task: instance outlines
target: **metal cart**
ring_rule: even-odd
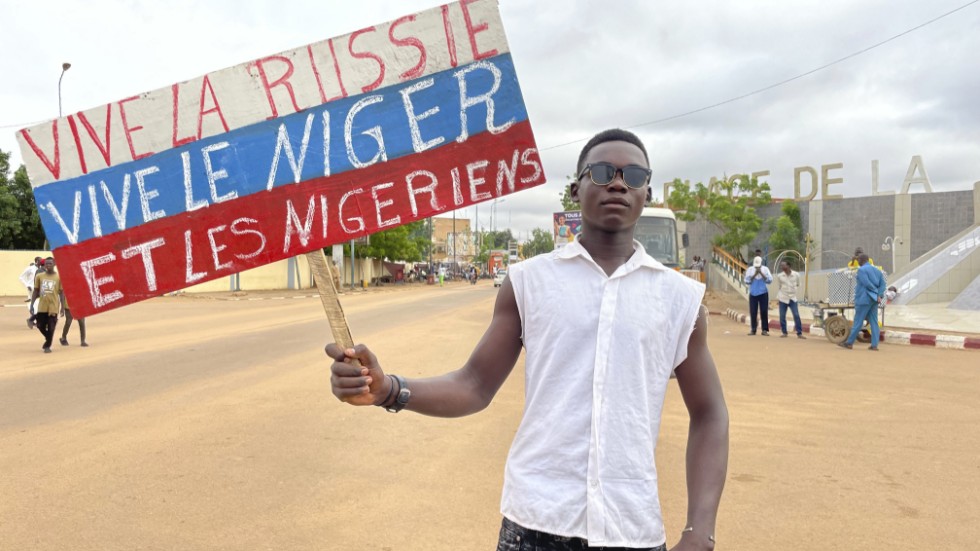
[[[844,342],[850,333],[853,325],[856,270],[845,270],[830,274],[828,289],[830,296],[828,300],[808,304],[813,310],[813,325],[823,329],[828,340],[836,344]],[[858,341],[863,342],[870,342],[871,337],[869,328],[865,326],[858,334]],[[879,305],[879,326],[884,326],[884,305]],[[847,310],[851,311],[849,320],[847,316]]]

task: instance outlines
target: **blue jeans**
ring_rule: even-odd
[[[570,537],[563,537],[525,528],[511,521],[505,517],[502,522],[496,551],[582,551],[593,550],[622,551],[636,551],[640,549],[647,551],[666,551],[666,544],[657,547],[647,548],[597,547],[589,547],[586,539]]]
[[[798,308],[798,304],[795,300],[788,303],[779,302],[779,317],[782,334],[787,335],[787,328],[786,313],[788,308],[792,312],[797,335],[802,335],[802,324]]]
[[[863,325],[864,320],[869,322],[871,334],[871,346],[877,348],[879,343],[878,304],[874,303],[872,304],[855,304],[855,314],[851,332],[846,341],[846,344],[853,345]]]

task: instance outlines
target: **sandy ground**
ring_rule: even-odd
[[[40,335],[25,326],[26,308],[0,308],[0,548],[4,550],[471,550],[493,549],[499,524],[498,502],[505,456],[522,411],[522,363],[486,412],[463,419],[445,420],[345,406],[331,397],[322,346],[330,339],[318,298],[247,301],[168,296],[88,319],[90,348],[80,349],[74,329],[70,345],[42,355]],[[722,377],[731,414],[731,461],[717,529],[718,550],[972,549],[980,539],[980,352],[883,345],[879,352],[841,350],[825,340],[746,336],[746,327],[716,315],[710,326],[710,343]],[[443,372],[461,365],[488,322],[496,290],[486,281],[477,286],[455,285],[349,295],[343,298],[355,338],[371,345],[389,370],[412,377]],[[675,542],[685,521],[684,453],[687,425],[683,404],[672,382],[657,454],[669,542]]]

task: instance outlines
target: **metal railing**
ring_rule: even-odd
[[[747,287],[743,279],[744,274],[747,268],[747,265],[719,247],[715,246],[712,251],[712,261],[720,267],[729,277],[732,281],[743,288]]]
[[[701,283],[705,283],[706,279],[705,274],[703,271],[696,269],[681,269],[680,272],[684,275],[697,281]]]

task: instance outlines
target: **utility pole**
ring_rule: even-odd
[[[433,242],[433,225],[432,218],[430,215],[429,220],[429,272],[431,275],[433,268],[433,258],[432,254]]]
[[[62,71],[58,83],[58,94],[59,114],[59,118],[63,117],[62,116],[62,110],[61,87],[61,83],[65,72],[71,67],[71,63],[66,62],[62,64]]]

